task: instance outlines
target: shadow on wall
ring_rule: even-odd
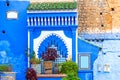
[[[18,55],[20,56],[15,56],[15,54],[13,54],[11,50],[12,50],[12,47],[10,47],[10,42],[6,40],[2,40],[1,42],[0,40],[0,64],[7,64],[12,66],[12,70],[13,72],[17,72],[16,79],[17,80],[25,80],[25,74],[24,76],[25,72],[27,63],[27,61],[25,61],[25,57],[24,54]]]
[[[0,42],[0,64],[10,64],[12,57],[13,53],[11,51],[10,47],[10,43],[8,41],[4,40],[3,40],[1,41]]]

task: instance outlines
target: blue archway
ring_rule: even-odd
[[[57,50],[59,55],[63,57],[67,58],[68,52],[66,45],[63,40],[63,39],[58,36],[54,34],[51,35],[50,34],[47,38],[46,37],[40,45],[38,51],[38,57],[41,58],[42,54],[46,52],[46,51],[49,47],[54,48]]]

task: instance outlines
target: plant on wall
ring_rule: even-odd
[[[42,55],[42,59],[45,61],[55,61],[57,57],[58,59],[59,55],[57,54],[57,50],[56,50],[52,48],[48,48],[45,54],[44,52]]]

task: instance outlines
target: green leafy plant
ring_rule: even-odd
[[[29,58],[30,56],[30,63],[33,64],[40,64],[41,62],[42,61],[38,58],[36,58],[35,51],[31,52],[33,53],[28,54],[28,51],[31,49],[27,49],[25,52],[25,53]]]
[[[40,64],[41,63],[40,59],[36,58],[31,58],[30,61],[31,64]]]
[[[59,72],[60,73],[61,73],[62,63],[60,63],[56,66],[58,66]]]
[[[65,76],[62,80],[80,80],[80,78],[79,78],[75,75],[73,74],[75,73],[69,73],[66,78]]]
[[[61,68],[61,72],[65,74],[74,73],[76,76],[78,72],[78,66],[75,62],[69,61],[68,61],[63,63]]]
[[[40,64],[41,62],[41,61],[38,57],[37,59],[34,51],[33,51],[31,55],[32,55],[31,60],[30,58],[30,63],[33,64]]]
[[[64,62],[62,65],[61,69],[61,73],[67,74],[67,77],[65,77],[61,80],[80,80],[80,78],[78,78],[78,66],[74,61],[73,63],[70,59],[70,61]]]
[[[11,71],[11,66],[10,66],[6,64],[0,64],[0,71],[4,72],[8,72]]]

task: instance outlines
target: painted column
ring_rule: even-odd
[[[76,28],[72,28],[72,61],[76,62],[76,51],[77,53],[76,48]]]

